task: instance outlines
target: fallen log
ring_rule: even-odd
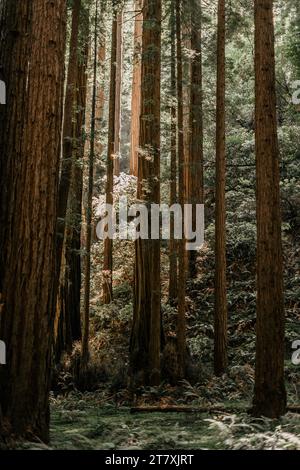
[[[212,413],[216,412],[225,413],[242,413],[240,412],[250,413],[252,408],[241,408],[235,407],[231,408],[216,406],[209,406],[195,407],[172,405],[168,405],[166,406],[143,406],[133,407],[129,410],[132,414],[137,413],[143,413],[166,412],[189,413]],[[300,406],[287,406],[287,412],[300,413]]]

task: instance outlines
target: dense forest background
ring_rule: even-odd
[[[295,351],[300,341],[300,148],[299,144],[300,110],[296,81],[300,79],[300,3],[296,0],[216,0],[145,0],[0,1],[0,79],[6,83],[7,101],[0,109],[1,186],[0,339],[6,344],[6,364],[0,366],[0,447],[76,449],[300,449],[299,432],[300,363]],[[184,240],[99,240],[96,232],[107,202],[118,206],[121,196],[128,197],[128,203],[205,204],[205,244],[196,252],[186,252]]]

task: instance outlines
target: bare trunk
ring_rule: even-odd
[[[107,168],[106,173],[107,177],[106,186],[106,204],[112,205],[113,203],[114,164],[115,150],[115,126],[116,120],[115,116],[116,106],[116,79],[117,75],[116,71],[117,51],[117,36],[118,30],[117,17],[116,12],[112,25],[112,37],[111,60],[110,87],[109,110],[108,144],[107,163]],[[112,289],[113,254],[113,241],[111,237],[107,237],[104,241],[104,252],[103,275],[103,301],[106,305],[111,302],[113,294]]]
[[[192,15],[191,47],[194,54],[192,61],[191,68],[190,125],[189,125],[191,134],[190,139],[190,151],[188,167],[189,177],[189,203],[193,205],[192,226],[194,231],[196,228],[196,204],[204,204],[203,163],[203,124],[202,101],[202,44],[201,31],[202,21],[201,0],[193,0],[192,5],[194,7]],[[191,251],[189,254],[189,277],[194,278],[197,273],[197,251]]]
[[[185,164],[184,147],[183,124],[183,79],[182,56],[182,23],[181,19],[182,15],[181,9],[182,7],[181,0],[176,0],[176,25],[177,47],[177,90],[178,112],[177,120],[178,132],[178,159],[179,179],[178,183],[179,201],[183,213],[185,201]],[[185,306],[186,278],[186,243],[184,235],[184,217],[182,217],[182,238],[178,243],[178,262],[179,266],[178,289],[178,311],[177,334],[178,356],[178,360],[179,378],[184,378],[185,374],[186,350],[186,329]]]
[[[89,164],[88,189],[86,215],[86,235],[85,239],[86,245],[85,250],[86,248],[84,267],[84,296],[83,303],[84,325],[84,329],[82,341],[82,365],[83,371],[86,367],[89,359],[89,340],[90,320],[89,316],[90,302],[90,285],[91,263],[91,252],[92,230],[92,201],[93,195],[94,173],[95,145],[96,115],[97,78],[97,54],[98,36],[97,32],[98,22],[98,0],[96,0],[95,26],[94,37],[94,49],[93,72],[93,85],[92,102],[91,121],[90,144]]]
[[[141,61],[142,39],[142,33],[143,15],[142,10],[143,4],[143,0],[135,0],[135,9],[136,13],[134,35],[134,49],[133,68],[132,91],[131,118],[131,140],[130,163],[130,173],[135,176],[138,176],[138,156],[139,136],[140,122],[141,100]]]
[[[172,103],[171,104],[171,167],[170,190],[170,207],[177,202],[177,139],[176,135],[177,127],[176,121],[177,117],[176,106],[177,91],[176,80],[176,25],[175,4],[174,0],[172,0],[170,24],[171,34],[171,87],[170,91]],[[171,216],[170,231],[169,258],[169,303],[174,304],[177,298],[178,292],[178,262],[177,243],[174,238],[174,216],[172,212]]]
[[[64,112],[62,162],[59,186],[58,206],[57,235],[57,282],[59,282],[60,270],[62,259],[62,255],[64,243],[65,229],[65,224],[67,209],[68,199],[71,181],[73,162],[73,128],[74,108],[76,100],[77,63],[78,59],[78,43],[79,25],[81,6],[81,0],[74,0],[72,15],[72,24],[69,53],[69,59],[66,90],[65,99]]]
[[[138,185],[137,198],[141,201],[150,209],[151,203],[159,204],[160,200],[160,88],[161,66],[161,0],[144,0],[144,16],[143,39],[141,105],[138,177]],[[161,318],[160,301],[160,240],[147,240],[137,239],[136,244],[135,283],[135,297],[133,323],[131,338],[130,353],[131,368],[135,378],[140,382],[155,385],[160,383]],[[151,220],[149,231],[151,234]]]
[[[117,42],[116,65],[116,84],[115,95],[116,93],[115,102],[115,136],[114,140],[115,146],[114,152],[115,156],[114,165],[114,175],[119,176],[120,172],[120,153],[121,131],[121,102],[122,80],[122,70],[123,62],[122,58],[123,50],[123,43],[122,39],[123,31],[123,12],[121,11],[117,16]]]
[[[281,227],[279,157],[277,130],[274,45],[273,0],[255,0],[255,75],[256,107],[256,154],[257,188],[257,302],[255,387],[254,392],[253,413],[256,417],[262,415],[272,418],[277,418],[286,412],[286,395],[284,381],[284,313]]]
[[[216,194],[215,225],[215,308],[214,331],[214,366],[215,374],[220,375],[226,370],[227,366],[227,299],[226,276],[226,218],[225,195],[225,174],[226,170],[225,141],[225,0],[219,0],[218,9],[218,28],[217,51],[217,101],[216,105],[217,109],[216,114]]]
[[[6,202],[14,217],[6,213],[8,228],[5,237],[5,270],[1,288],[0,325],[0,337],[7,345],[7,365],[0,370],[1,433],[26,438],[37,437],[44,441],[49,441],[49,398],[51,355],[54,315],[55,241],[57,186],[58,181],[62,115],[66,16],[65,1],[59,0],[54,4],[42,0],[25,1],[1,3],[1,64],[4,64],[8,88],[8,102],[0,111],[0,133],[1,155],[5,155]]]

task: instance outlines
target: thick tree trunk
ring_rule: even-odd
[[[118,31],[117,14],[115,14],[112,25],[112,36],[111,59],[110,88],[109,108],[108,139],[107,167],[106,174],[107,178],[106,185],[106,204],[113,205],[113,200],[114,167],[115,145],[115,129],[116,119],[115,115],[116,107],[116,81],[117,73],[116,69],[117,61],[117,35]],[[113,257],[113,241],[111,237],[107,237],[104,241],[104,252],[103,275],[103,303],[107,304],[111,302],[113,296],[112,285]]]
[[[8,103],[1,113],[0,127],[1,153],[5,156],[6,164],[5,173],[7,180],[6,204],[16,217],[7,219],[9,226],[6,233],[5,272],[2,285],[0,315],[1,319],[0,336],[7,346],[7,365],[0,370],[1,435],[6,432],[17,437],[37,437],[45,441],[49,439],[49,399],[51,347],[54,317],[53,285],[55,276],[55,232],[57,212],[56,205],[61,133],[65,43],[66,5],[64,0],[58,0],[54,3],[42,0],[2,3],[1,60],[5,67],[8,89]]]
[[[176,102],[177,96],[176,73],[176,26],[175,1],[172,0],[171,9],[170,27],[171,35],[171,86],[170,93],[172,102],[171,103],[171,164],[170,187],[170,207],[177,202],[177,138],[176,134],[177,130],[176,118],[177,120]],[[169,301],[172,305],[176,302],[178,291],[178,262],[177,243],[174,237],[174,217],[171,213],[169,253]]]
[[[275,77],[273,8],[273,0],[255,0],[255,63],[256,117],[256,155],[257,177],[257,303],[255,388],[254,392],[253,413],[256,417],[262,415],[275,419],[286,412],[286,395],[284,381],[284,313],[283,290],[282,255],[279,173],[279,154],[277,132]]]
[[[142,59],[142,72],[141,105],[138,177],[138,185],[137,198],[150,209],[151,203],[160,204],[160,88],[161,66],[161,0],[144,0],[143,50]],[[130,358],[132,371],[135,379],[142,383],[159,384],[160,380],[161,319],[160,300],[160,240],[147,240],[137,239],[136,244],[135,283],[135,297],[133,321],[130,350]],[[151,232],[151,220],[150,222],[149,235]]]
[[[190,158],[188,166],[189,178],[189,203],[193,205],[192,226],[194,231],[196,228],[196,204],[204,204],[203,149],[203,124],[202,101],[202,42],[201,33],[202,21],[201,0],[193,0],[192,4],[191,35],[191,45],[194,55],[192,59],[191,70],[191,93],[190,116],[190,130],[191,134],[190,141]],[[197,273],[196,260],[197,262],[197,251],[191,251],[189,254],[189,277],[194,278]]]
[[[138,177],[138,157],[139,135],[140,122],[141,102],[141,61],[142,39],[142,35],[143,15],[142,10],[143,4],[143,0],[135,0],[135,9],[136,13],[134,33],[134,47],[133,68],[132,91],[131,116],[131,139],[130,162],[130,174]]]
[[[91,264],[92,226],[92,200],[93,196],[94,174],[95,146],[96,114],[97,81],[97,54],[98,36],[97,32],[98,22],[98,0],[96,0],[96,7],[94,29],[94,47],[93,70],[93,85],[92,100],[90,142],[89,163],[88,182],[88,188],[86,212],[85,255],[84,262],[84,281],[83,318],[84,328],[82,342],[82,370],[84,371],[87,366],[89,358],[89,351],[90,313],[90,286]]]
[[[216,197],[215,220],[215,307],[214,330],[214,366],[215,374],[220,375],[224,372],[227,367],[227,299],[226,276],[226,218],[225,195],[225,171],[226,173],[225,148],[225,0],[219,0],[218,7],[218,27],[217,50],[217,75],[216,130]]]
[[[117,14],[117,41],[116,64],[116,84],[115,95],[116,93],[115,102],[115,132],[114,145],[115,147],[114,152],[115,156],[114,163],[114,175],[119,176],[120,172],[120,154],[121,132],[121,103],[122,81],[123,51],[123,42],[122,38],[123,32],[123,13],[122,11]]]
[[[178,112],[177,118],[178,134],[178,168],[179,174],[178,183],[179,203],[184,213],[185,196],[186,192],[185,185],[185,164],[184,147],[183,124],[183,79],[182,56],[182,23],[181,18],[182,14],[181,9],[181,0],[176,0],[176,25],[177,47],[177,90]],[[178,243],[178,262],[179,266],[178,287],[178,310],[177,333],[178,357],[179,378],[184,378],[185,374],[186,350],[186,329],[185,306],[186,280],[186,242],[184,234],[184,218],[182,215],[182,238]]]

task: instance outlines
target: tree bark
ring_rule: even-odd
[[[120,153],[121,131],[121,100],[122,84],[123,48],[123,42],[122,38],[123,32],[123,13],[122,11],[117,14],[117,41],[116,64],[116,87],[115,92],[116,96],[115,101],[115,131],[114,146],[115,144],[114,152],[115,156],[114,163],[114,175],[119,176],[120,172]]]
[[[56,204],[60,149],[62,114],[66,17],[66,4],[64,0],[53,2],[41,0],[23,2],[1,2],[2,25],[1,44],[1,63],[5,64],[8,89],[8,103],[1,112],[0,128],[1,152],[6,159],[5,175],[8,180],[6,198],[9,209],[16,216],[7,218],[8,228],[5,241],[6,268],[1,291],[0,324],[0,337],[7,345],[7,365],[0,370],[0,395],[2,422],[1,434],[13,435],[18,438],[28,438],[37,437],[45,442],[49,441],[49,398],[51,355],[54,315],[55,233],[57,210]]]
[[[171,9],[170,25],[171,53],[171,85],[170,89],[171,101],[171,111],[170,115],[171,121],[171,164],[170,187],[170,207],[177,202],[177,136],[176,138],[177,126],[176,122],[177,118],[176,103],[177,96],[176,73],[176,25],[175,2],[172,0]],[[175,304],[178,293],[178,262],[177,243],[174,238],[174,217],[171,213],[170,230],[169,257],[169,301],[171,304]]]
[[[255,0],[255,53],[256,141],[257,208],[257,302],[255,387],[254,392],[253,413],[256,417],[262,415],[272,418],[277,418],[286,412],[286,395],[284,381],[284,314],[281,227],[279,157],[277,130],[274,43],[273,0]]]
[[[106,185],[106,204],[113,205],[113,192],[114,174],[115,142],[116,130],[115,126],[116,122],[116,118],[115,114],[116,108],[116,102],[117,54],[117,46],[118,26],[117,15],[115,12],[112,27],[112,35],[111,58],[110,89],[109,105],[108,142],[107,164],[106,174],[107,178]],[[108,304],[112,301],[113,295],[112,285],[113,259],[113,242],[112,238],[108,237],[104,241],[104,252],[103,275],[103,303]]]
[[[142,11],[143,5],[143,0],[136,0],[135,5],[136,19],[135,17],[134,40],[133,74],[132,85],[131,119],[131,139],[130,162],[130,174],[138,177],[138,157],[139,135],[140,122],[141,102],[141,61],[142,39],[142,33],[143,15]]]
[[[97,54],[98,36],[97,32],[98,22],[98,0],[96,0],[96,6],[94,30],[94,47],[93,70],[93,87],[92,98],[91,121],[89,163],[88,184],[88,188],[86,212],[86,226],[84,270],[84,287],[83,310],[83,316],[84,328],[82,342],[82,361],[81,366],[83,371],[86,369],[89,358],[89,351],[90,311],[90,286],[91,264],[92,226],[92,200],[93,196],[94,174],[95,146],[96,114],[97,81]]]
[[[204,187],[203,164],[203,121],[202,102],[203,98],[202,85],[202,39],[201,35],[202,23],[202,15],[201,0],[193,0],[192,5],[193,6],[191,24],[191,47],[194,55],[193,56],[191,66],[191,93],[190,116],[190,130],[191,134],[190,141],[190,158],[188,166],[189,178],[189,203],[193,205],[192,222],[192,229],[196,230],[196,204],[204,204]],[[194,278],[197,273],[197,251],[191,251],[189,254],[189,277]]]
[[[184,212],[184,208],[186,191],[185,184],[185,163],[184,146],[183,123],[183,78],[182,55],[182,4],[181,0],[176,0],[176,26],[177,48],[177,100],[178,106],[177,117],[178,139],[177,137],[178,147],[178,169],[179,173],[178,182],[179,203],[182,209],[182,215]],[[185,306],[186,280],[186,242],[184,234],[184,216],[182,216],[182,238],[178,243],[178,263],[179,267],[178,286],[178,310],[177,333],[178,359],[179,378],[185,378],[186,348],[186,329]]]
[[[216,120],[216,197],[215,220],[215,305],[214,328],[214,369],[216,375],[220,375],[227,369],[227,299],[226,276],[226,218],[225,195],[226,149],[225,146],[225,0],[219,0],[218,7],[218,27],[217,50],[217,87]]]
[[[141,106],[139,150],[138,183],[137,198],[150,209],[151,203],[160,204],[160,89],[161,67],[161,0],[144,0],[144,16],[143,37]],[[134,314],[130,348],[130,358],[132,373],[137,381],[144,384],[149,383],[157,386],[160,382],[161,317],[160,302],[160,240],[147,240],[137,239],[136,244]],[[151,219],[150,221],[149,235],[151,232]]]
[[[87,67],[89,48],[89,14],[86,9],[81,8],[79,33],[80,45],[77,57],[76,103],[74,107],[73,138],[73,152],[72,157],[74,161],[72,171],[66,218],[65,239],[61,268],[60,283],[57,300],[57,304],[55,332],[55,361],[59,362],[64,351],[71,351],[74,342],[81,339],[81,316],[80,312],[81,288],[81,233],[82,211],[83,178],[82,163],[84,151],[85,134],[84,136],[87,87]]]
[[[81,4],[81,0],[74,0],[72,14],[72,22],[70,42],[69,53],[69,59],[65,99],[64,109],[63,140],[61,172],[59,186],[57,232],[57,282],[59,282],[60,272],[64,242],[67,207],[73,166],[73,153],[74,149],[73,140],[73,129],[74,107],[76,100],[77,63],[78,61],[78,40]]]

